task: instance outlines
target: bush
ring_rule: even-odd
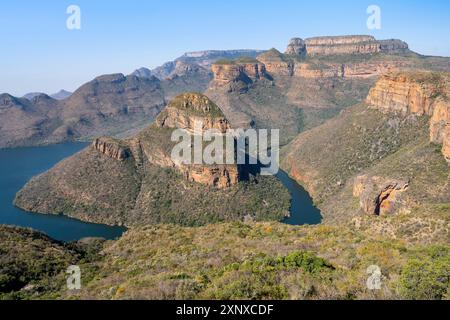
[[[430,256],[410,259],[401,272],[401,277],[399,283],[399,289],[401,296],[407,299],[420,300],[427,300],[432,299],[436,300],[445,299],[450,295],[450,258],[446,249],[441,250],[433,249]]]
[[[291,268],[301,268],[307,272],[312,273],[316,273],[324,270],[325,269],[333,269],[332,265],[325,260],[316,256],[314,253],[310,252],[299,251],[295,251],[287,255],[284,259],[284,263],[286,267]]]

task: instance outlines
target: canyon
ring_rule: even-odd
[[[365,101],[349,108],[324,124],[301,134],[283,149],[281,166],[285,170],[309,191],[323,214],[325,223],[349,224],[356,228],[374,235],[411,239],[405,228],[413,228],[415,223],[426,227],[417,229],[413,234],[415,238],[430,239],[428,233],[442,236],[448,228],[448,215],[450,167],[448,161],[448,128],[449,106],[448,102],[449,84],[448,72],[411,71],[390,73],[382,76],[370,90]],[[384,216],[384,220],[373,219],[377,216]]]
[[[266,298],[270,299],[441,298],[448,296],[448,286],[441,281],[448,272],[449,189],[450,173],[449,83],[450,59],[421,56],[410,51],[407,44],[399,40],[377,40],[370,36],[343,36],[291,40],[285,53],[272,49],[264,52],[246,51],[250,57],[239,56],[243,51],[230,52],[228,56],[219,51],[194,52],[154,70],[139,69],[131,76],[117,74],[98,77],[61,102],[44,95],[33,97],[31,101],[6,95],[0,96],[0,132],[23,137],[19,140],[9,139],[6,145],[50,142],[82,137],[92,140],[91,145],[30,180],[16,195],[15,205],[30,212],[63,215],[91,222],[130,227],[120,240],[87,239],[69,244],[61,244],[39,233],[18,228],[0,226],[0,251],[8,253],[6,262],[0,259],[0,270],[9,276],[0,280],[8,291],[32,298],[56,295],[64,299],[131,299],[136,298],[165,299],[245,299]],[[287,218],[291,204],[289,193],[277,179],[250,173],[238,165],[188,165],[173,161],[171,134],[179,128],[193,135],[200,133],[195,125],[202,122],[201,131],[215,129],[222,133],[231,128],[280,128],[282,138],[281,167],[310,193],[323,216],[323,224],[311,226],[290,226],[275,222]],[[75,263],[100,275],[88,278],[88,285],[75,293],[63,292],[65,265]],[[384,290],[373,292],[359,286],[367,268],[375,260],[386,275]],[[433,277],[433,293],[409,282],[430,269]],[[127,133],[121,137],[110,133],[119,123]],[[34,256],[42,262],[58,260],[50,268],[34,263]],[[188,88],[206,93],[177,92]],[[22,270],[21,279],[14,270]],[[13,260],[8,254],[20,257]]]

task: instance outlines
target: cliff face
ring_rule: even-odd
[[[359,176],[355,180],[353,191],[353,196],[359,198],[361,209],[366,213],[370,215],[387,215],[393,213],[397,209],[396,206],[402,193],[408,189],[409,183],[404,181],[385,179],[381,177],[373,176],[375,177]]]
[[[426,115],[430,117],[430,142],[444,145],[442,151],[448,161],[448,136],[446,133],[450,124],[450,75],[443,73],[415,73],[396,73],[383,76],[370,91],[366,102],[372,107],[386,113],[414,114],[420,116]]]
[[[294,38],[292,39],[291,39],[286,50],[285,54],[290,55],[301,55],[305,53],[306,49],[306,45],[304,40],[300,38]]]
[[[304,50],[299,44],[301,39],[293,39],[289,45],[285,55],[275,49],[271,49],[256,58],[265,66],[265,70],[272,76],[290,76],[311,79],[331,78],[354,79],[363,79],[376,77],[384,74],[390,72],[398,71],[412,66],[408,60],[392,56],[387,59],[378,58],[370,56],[362,61],[356,58],[352,59],[351,56],[357,54],[385,53],[386,54],[394,53],[395,49],[389,50],[379,50],[380,44],[376,43],[359,45],[357,41],[358,37],[344,37],[342,38],[326,37],[309,40],[313,48],[310,53],[307,48],[308,40],[306,40]],[[393,39],[394,43],[390,45],[386,44],[386,47],[396,48],[396,43]],[[340,59],[332,57],[340,55],[347,58]],[[315,60],[317,56],[322,60]],[[343,44],[335,44],[340,42],[343,41]],[[341,62],[336,62],[340,60],[344,60]]]
[[[94,140],[91,146],[96,150],[109,157],[121,161],[123,161],[131,156],[131,149],[119,140],[107,137],[102,137]]]
[[[171,137],[175,129],[190,129],[193,122],[200,120],[205,121],[206,125],[203,129],[214,127],[224,130],[230,126],[219,108],[202,94],[188,93],[175,98],[152,125],[127,140],[121,140],[103,137],[95,140],[90,147],[59,163],[49,171],[32,179],[16,196],[15,205],[28,211],[51,214],[64,214],[87,221],[106,224],[132,226],[157,223],[177,223],[191,226],[220,221],[239,220],[250,213],[257,219],[280,220],[288,214],[289,202],[289,195],[280,182],[273,177],[262,177],[254,176],[247,184],[240,184],[241,176],[241,168],[237,164],[223,165],[203,162],[190,164],[172,158],[173,147],[180,141],[172,141]],[[184,152],[192,153],[189,142]]]
[[[224,61],[213,64],[211,68],[214,75],[214,83],[219,86],[229,86],[230,90],[231,91],[235,90],[236,84],[241,83],[241,90],[245,90],[247,85],[249,85],[254,82],[267,77],[266,66],[259,61],[252,59],[246,59],[247,61],[243,60],[229,61]]]
[[[295,38],[291,40],[286,51],[286,54],[295,55],[307,54],[308,56],[354,54],[362,54],[387,53],[389,54],[406,52],[409,50],[408,46],[405,42],[395,39],[378,41],[373,36],[359,35],[353,36],[344,36],[318,37],[310,38],[303,40],[299,38]]]
[[[310,38],[305,40],[307,54],[311,56],[320,55],[329,55],[352,54],[365,54],[381,52],[380,44],[376,41],[374,37],[368,36],[340,36],[338,37],[322,37]]]
[[[374,234],[389,233],[395,236],[416,225],[423,226],[411,232],[416,237],[421,237],[430,230],[435,230],[434,224],[449,225],[440,219],[448,213],[447,207],[450,202],[449,180],[449,118],[450,112],[448,100],[449,86],[449,73],[417,72],[403,72],[382,76],[368,94],[366,103],[362,103],[346,109],[337,116],[324,124],[301,134],[281,151],[281,167],[285,170],[309,191],[320,208],[325,220],[335,223],[357,221],[355,225],[358,229],[362,225]],[[444,159],[430,141],[436,144],[442,144]],[[384,221],[369,216],[388,216]]]

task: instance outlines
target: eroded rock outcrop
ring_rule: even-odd
[[[239,172],[237,166],[224,165],[212,166],[208,167],[204,166],[197,166],[195,165],[191,167],[184,166],[181,168],[187,180],[199,183],[213,187],[221,189],[230,187],[237,184],[239,181]]]
[[[301,55],[306,53],[309,56],[320,56],[351,54],[368,54],[381,53],[379,52],[390,54],[407,52],[409,49],[408,44],[400,40],[395,39],[383,40],[376,40],[373,36],[363,35],[351,35],[347,36],[335,36],[315,37],[304,40],[299,38],[295,38],[291,40],[286,51],[286,54],[295,55]]]
[[[370,91],[366,101],[369,106],[377,109],[384,113],[414,114],[418,116],[430,116],[430,141],[434,143],[443,145],[442,151],[448,162],[448,136],[446,133],[450,124],[450,74],[446,73],[418,72],[403,72],[390,74],[383,76]]]
[[[218,188],[225,188],[233,186],[239,182],[239,170],[237,165],[215,165],[198,164],[188,165],[171,159],[170,147],[162,147],[162,144],[173,145],[170,141],[155,143],[150,139],[157,139],[159,134],[164,135],[166,129],[184,129],[192,135],[203,134],[206,130],[215,129],[220,133],[225,133],[231,126],[219,108],[204,95],[197,93],[185,93],[173,99],[157,118],[154,125],[149,129],[126,141],[105,137],[95,139],[91,146],[97,151],[108,157],[121,161],[125,160],[133,156],[137,168],[144,163],[143,156],[148,162],[162,167],[175,168],[179,170],[187,180]],[[170,140],[170,136],[163,136],[158,139],[164,139]]]
[[[305,40],[307,54],[311,56],[320,55],[328,55],[351,54],[364,54],[377,53],[381,51],[380,45],[373,36],[338,36],[336,37],[320,37],[310,38]]]
[[[306,45],[304,40],[300,38],[294,38],[292,39],[291,39],[285,52],[285,54],[290,55],[301,55],[305,53],[306,51]]]
[[[226,85],[234,82],[241,81],[245,83],[251,83],[252,81],[256,81],[266,76],[266,70],[264,64],[257,60],[248,58],[249,59],[225,60],[219,61],[212,65],[212,71],[214,75],[214,80],[222,85]]]
[[[442,152],[446,160],[450,163],[450,125],[448,124],[447,123],[444,133],[443,147]]]
[[[200,133],[207,130],[214,129],[224,133],[231,128],[229,121],[225,117],[219,108],[205,96],[194,93],[187,93],[179,96],[172,100],[161,114],[157,118],[155,122],[160,127],[185,129],[194,133]],[[200,130],[202,132],[196,132]]]
[[[96,150],[109,157],[121,161],[123,161],[131,156],[131,151],[129,147],[124,143],[119,140],[107,137],[101,137],[94,140],[91,146]]]
[[[361,208],[366,214],[373,215],[386,215],[394,213],[397,205],[401,197],[401,194],[407,190],[409,185],[407,181],[402,180],[388,179],[375,176],[371,177],[367,176],[358,176],[355,180],[353,191],[353,196],[359,198]]]
[[[262,62],[265,66],[265,68],[269,74],[273,75],[292,76],[294,75],[294,68],[295,64],[292,60],[285,57],[282,53],[274,48],[258,56],[257,59]]]
[[[431,142],[438,144],[442,144],[449,139],[447,137],[446,131],[448,131],[450,127],[450,101],[440,100],[434,105],[434,110],[430,120],[430,138]]]

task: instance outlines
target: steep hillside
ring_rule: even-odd
[[[450,171],[445,155],[446,131],[448,127],[449,104],[447,99],[449,90],[448,74],[432,73],[404,73],[385,76],[379,80],[370,93],[366,102],[347,109],[334,119],[297,137],[282,153],[282,167],[309,190],[328,222],[348,222],[352,220],[358,227],[370,229],[370,232],[383,233],[390,237],[422,238],[426,241],[447,236],[450,214]]]
[[[195,123],[202,121],[204,125],[201,130],[215,128],[224,131],[230,126],[220,109],[205,96],[193,93],[175,97],[158,117],[154,124],[128,140],[120,140],[104,137],[95,139],[91,146],[70,158],[66,159],[47,172],[32,179],[17,195],[15,204],[28,211],[43,213],[64,214],[87,221],[129,226],[158,223],[176,223],[186,225],[200,225],[210,222],[240,220],[247,216],[259,220],[280,220],[288,214],[290,196],[288,192],[275,177],[248,176],[239,165],[216,165],[198,164],[188,165],[174,161],[171,156],[171,151],[175,143],[170,140],[174,129],[181,128],[193,132]]]
[[[72,248],[49,238],[45,235],[32,230],[5,226],[0,226],[0,299],[5,298],[27,298],[33,292],[40,292],[57,290],[61,290],[61,282],[56,284],[54,280],[60,273],[64,272],[69,265],[73,264],[81,258],[81,254]]]
[[[8,95],[2,95],[2,113],[0,129],[0,148],[46,144],[89,137],[104,134],[115,134],[143,123],[147,124],[157,115],[164,105],[164,92],[158,79],[143,79],[133,76],[126,77],[121,74],[101,76],[83,85],[70,96],[62,100],[57,100],[43,94],[34,97],[31,101],[15,98]]]

